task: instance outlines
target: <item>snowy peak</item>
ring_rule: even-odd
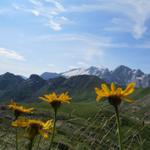
[[[137,70],[129,68],[129,67],[123,65],[119,66],[115,69],[111,71],[109,69],[105,68],[100,68],[92,66],[88,68],[78,68],[67,71],[61,74],[64,76],[68,78],[69,77],[81,75],[93,75],[98,77],[104,80],[109,83],[112,82],[114,82],[121,85],[125,85],[129,83],[130,82],[136,82],[138,87],[140,86],[145,87],[150,87],[150,75],[145,74],[145,73],[138,69]]]
[[[86,72],[85,74],[85,69],[81,68],[74,68],[76,69],[72,69],[68,71],[61,73],[61,75],[68,77],[74,76],[87,74]]]
[[[100,76],[105,70],[105,69],[92,66],[90,67],[84,71],[86,71],[90,74],[88,75],[96,75]]]
[[[72,69],[61,74],[64,76],[68,77],[80,75],[91,75],[100,76],[106,72],[107,72],[108,69],[99,68],[97,67],[92,66],[88,68],[80,68]]]
[[[124,74],[132,72],[132,69],[126,66],[122,65],[118,66],[114,71],[113,69],[113,72],[118,73],[124,73]]]

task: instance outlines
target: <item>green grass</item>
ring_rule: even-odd
[[[59,110],[58,116],[58,120],[63,123],[62,127],[60,122],[58,126],[57,132],[57,136],[55,140],[57,142],[62,141],[68,145],[81,149],[90,149],[92,140],[97,140],[99,143],[106,135],[106,137],[102,143],[104,150],[109,148],[108,147],[107,142],[115,149],[116,144],[117,145],[115,126],[114,127],[111,132],[107,135],[110,129],[115,123],[115,118],[110,121],[110,119],[114,114],[114,110],[106,101],[98,103],[94,101],[89,101],[84,102],[73,102],[69,104],[64,105],[63,104]],[[143,148],[144,146],[144,150],[148,150],[148,148],[150,145],[149,134],[148,130],[150,125],[146,125],[142,130],[140,130],[142,127],[141,116],[136,115],[136,113],[132,113],[132,105],[129,104],[123,104],[121,112],[122,131],[124,135],[124,146],[129,148],[130,149],[140,150],[141,144]],[[46,113],[50,113],[52,118],[52,116],[53,110],[49,104],[43,102],[37,103],[26,104],[26,106],[30,107],[35,107],[39,112],[43,111]],[[97,139],[92,139],[93,135],[97,137]],[[128,109],[123,109],[128,105]],[[135,117],[139,117],[139,120],[135,119]],[[90,134],[91,134],[90,138],[88,138],[89,133]],[[144,142],[144,144],[143,145],[140,143]],[[98,144],[94,144],[95,147]],[[145,110],[141,110],[139,111],[143,111]],[[48,118],[49,114],[47,114]],[[72,139],[72,141],[69,140]],[[140,140],[141,137],[141,142]]]
[[[134,93],[132,95],[133,98],[136,99],[141,99],[148,95],[149,93],[150,95],[150,88],[139,88],[137,89],[136,89]]]
[[[90,99],[85,99],[87,93],[77,93],[80,95],[76,96],[81,98],[79,99],[73,99],[70,104],[64,104],[60,107],[57,118],[58,119],[57,126],[57,135],[55,138],[55,150],[59,147],[66,146],[71,149],[80,150],[88,150],[92,149],[99,150],[99,149],[106,150],[116,150],[118,145],[117,140],[116,127],[113,107],[109,105],[108,101],[102,101],[98,103],[95,100],[94,95],[88,93]],[[149,112],[148,105],[144,105],[141,101],[142,98],[145,102],[149,101],[144,97],[150,94],[150,89],[148,88],[146,89],[137,89],[132,96],[136,100],[135,104],[128,104],[124,103],[122,104],[120,113],[121,119],[121,124],[123,135],[123,144],[125,149],[132,150],[149,150],[150,144],[150,124],[143,125],[143,115],[145,112]],[[13,144],[14,140],[14,130],[10,127],[11,120],[9,118],[5,117],[0,119],[1,126],[0,137],[0,145],[7,145],[13,149],[15,149],[15,145]],[[31,115],[26,117],[32,117],[39,118],[43,120],[46,120],[53,117],[53,110],[50,104],[38,100],[33,103],[21,103],[27,107],[35,107],[35,114]],[[43,141],[42,142],[41,149],[45,149],[49,146],[49,141]],[[5,110],[0,113],[5,115],[3,116],[8,116],[13,117],[13,114],[9,111]],[[134,112],[133,108],[138,106],[140,109]],[[20,144],[24,144],[25,139],[20,137],[22,139],[22,143],[20,140]]]

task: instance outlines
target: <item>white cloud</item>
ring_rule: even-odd
[[[41,5],[41,1],[40,3],[41,0],[30,0],[28,1],[35,5]]]
[[[30,11],[36,16],[39,16],[40,14],[40,12],[36,10],[33,9],[33,10]]]
[[[150,1],[146,0],[126,0],[119,4],[125,6],[126,5],[125,9],[129,11],[122,12],[124,11],[121,12],[123,13],[127,16],[132,23],[131,30],[131,31],[133,35],[136,39],[141,38],[146,31],[147,31],[146,22],[150,17]]]
[[[25,61],[25,58],[21,55],[16,52],[15,51],[4,48],[0,48],[0,55],[1,57],[5,57],[11,59],[13,59],[21,61]]]
[[[56,22],[52,19],[51,18],[48,22],[48,23],[45,24],[55,31],[58,31],[62,29],[61,24],[57,22]]]
[[[27,1],[31,4],[28,6],[21,4],[17,4],[13,3],[12,6],[14,10],[29,13],[37,17],[41,18],[43,25],[45,25],[51,28],[52,30],[57,31],[61,30],[63,25],[66,24],[70,23],[70,22],[66,17],[61,14],[66,11],[63,5],[57,0],[29,0]]]
[[[16,3],[13,3],[12,6],[15,10],[19,11],[21,8],[22,10],[22,6],[17,5]]]
[[[44,18],[45,22],[44,25],[48,26],[55,31],[58,31],[62,29],[62,25],[68,22],[68,19],[66,17],[62,16],[61,17],[61,13],[65,12],[65,9],[61,3],[56,0],[38,0],[40,1],[32,0],[28,0],[31,2],[32,6],[30,9],[24,9],[24,11],[31,12],[33,15]]]
[[[133,37],[137,39],[142,38],[148,29],[147,22],[150,18],[150,1],[148,0],[102,0],[88,1],[88,3],[84,3],[79,5],[72,5],[68,2],[64,6],[63,1],[57,0],[27,0],[31,3],[30,4],[29,6],[21,4],[17,4],[13,3],[12,5],[15,10],[18,11],[22,11],[30,13],[35,16],[37,17],[41,17],[42,23],[47,26],[51,28],[52,30],[57,31],[61,30],[64,24],[68,24],[72,22],[69,19],[65,17],[63,13],[76,13],[100,11],[104,11],[107,13],[111,13],[112,20],[116,19],[121,20],[121,21],[114,22],[112,21],[112,24],[105,25],[105,31],[124,32],[129,32]],[[3,14],[4,12],[11,11],[8,9],[0,9],[0,14]]]
[[[114,23],[115,26],[107,27],[106,28],[116,31],[123,32],[130,32],[134,38],[138,39],[142,37],[146,32],[148,27],[147,28],[146,23],[150,18],[150,1],[148,0],[97,0],[97,1],[89,3],[90,4],[85,4],[77,6],[71,6],[66,9],[70,12],[86,12],[101,11],[112,12],[115,14],[111,14],[116,18],[117,18],[122,21],[120,22]],[[119,31],[118,29],[119,27]]]
[[[85,51],[85,58],[84,56],[85,61],[90,62],[91,60],[92,62],[95,57],[95,59],[98,58],[100,59],[104,54],[104,49],[105,51],[104,47],[103,49],[98,47],[94,47],[94,46],[90,48],[87,48]]]
[[[34,37],[32,42],[38,43],[45,42],[60,43],[67,43],[69,49],[73,49],[73,47],[70,48],[69,45],[71,43],[75,45],[81,45],[81,47],[80,49],[86,53],[87,51],[91,51],[93,49],[97,49],[93,51],[97,51],[99,49],[103,49],[120,48],[138,48],[149,49],[150,47],[150,42],[143,42],[136,44],[138,43],[133,43],[119,42],[115,42],[114,43],[113,38],[109,37],[98,36],[94,36],[90,34],[81,34],[83,35],[75,34],[61,34],[57,35],[53,34],[54,35],[44,35],[36,37]],[[103,51],[98,54],[102,56],[104,53],[104,51]],[[62,54],[68,56],[67,53],[64,53]],[[93,52],[89,52],[87,53],[92,53]],[[88,55],[90,54],[86,54]]]
[[[85,63],[90,63],[97,58],[99,59],[103,57],[104,54],[106,49],[109,48],[110,44],[112,43],[111,39],[110,39],[107,37],[94,36],[90,34],[56,34],[58,35],[54,34],[52,35],[45,35],[37,37],[35,37],[32,39],[32,43],[36,44],[36,43],[40,45],[41,44],[44,42],[47,45],[49,45],[53,47],[54,48],[52,48],[54,52],[53,54],[61,53],[61,57],[67,59],[67,57],[70,61],[73,60],[73,62],[76,58],[77,62],[82,61]],[[59,47],[58,45],[59,42]]]

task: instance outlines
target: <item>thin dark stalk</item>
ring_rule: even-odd
[[[16,150],[18,150],[18,129],[16,127]]]
[[[116,116],[117,130],[118,135],[119,149],[122,150],[123,150],[122,144],[121,133],[120,120],[119,115],[118,106],[114,106],[115,108]]]
[[[53,149],[52,148],[52,146],[54,138],[56,125],[56,121],[57,109],[54,109],[54,124],[52,133],[51,140],[49,148],[49,150]]]
[[[32,150],[33,144],[34,139],[31,139],[28,146],[28,150]]]
[[[40,135],[38,142],[36,150],[40,149],[39,148],[39,147],[42,137]]]

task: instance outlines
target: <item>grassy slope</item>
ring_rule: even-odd
[[[59,111],[58,117],[57,132],[57,136],[54,140],[58,143],[62,143],[68,146],[73,149],[82,150],[88,150],[92,148],[95,149],[101,149],[105,150],[110,149],[115,150],[117,143],[115,125],[115,118],[113,117],[114,111],[112,107],[106,101],[98,103],[95,102],[95,96],[94,91],[88,90],[84,92],[79,93],[77,90],[77,95],[73,100],[73,102],[69,104],[63,105]],[[137,89],[131,98],[138,99],[134,104],[123,104],[121,111],[123,137],[124,141],[124,146],[126,146],[126,149],[136,150],[140,150],[142,145],[144,150],[148,150],[150,146],[150,125],[146,124],[143,128],[143,123],[142,121],[144,113],[149,111],[149,105],[148,97],[149,99],[150,88],[146,89]],[[53,111],[50,105],[44,102],[39,102],[39,100],[32,103],[23,103],[27,106],[36,108],[35,116],[42,119],[46,120],[51,116]],[[136,105],[141,108],[134,112],[133,109]],[[15,134],[11,131],[13,130],[8,130],[11,135],[9,139]],[[49,143],[45,142],[47,143],[43,145],[43,149]],[[5,119],[1,122],[10,122]],[[146,103],[146,105],[141,105],[141,103]],[[1,139],[0,143],[5,142]],[[86,99],[87,96],[90,99]],[[8,123],[6,127],[9,126]]]
[[[108,130],[114,123],[115,122],[111,122],[107,123],[106,127],[106,132],[104,132],[101,129],[97,130],[97,128],[104,126],[104,125],[114,113],[114,111],[112,107],[106,102],[97,103],[94,101],[86,102],[81,102],[80,103],[72,102],[73,103],[67,105],[63,105],[59,111],[59,116],[57,117],[61,120],[65,119],[66,123],[59,129],[59,133],[56,139],[60,141],[65,139],[66,143],[70,144],[74,146],[75,145],[80,148],[83,147],[88,147],[84,149],[89,149],[89,143],[92,141],[81,141],[86,137],[82,136],[85,134],[90,134],[88,133],[93,132],[95,133],[91,133],[96,136],[97,135],[99,140],[101,141],[106,134],[107,134]],[[132,113],[132,104],[130,109],[130,107],[129,106],[127,110],[125,109],[124,108],[121,112],[122,120],[122,128],[124,135],[125,140],[124,141],[124,145],[130,145],[130,149],[135,149],[137,150],[141,148],[142,142],[144,142],[143,146],[145,150],[147,150],[150,145],[149,133],[150,125],[146,125],[143,129],[142,127],[142,123],[141,118],[142,120],[143,116],[136,116],[136,113]],[[31,106],[35,107],[40,110],[47,111],[52,111],[51,107],[47,104],[42,102],[43,103],[35,104],[31,104]],[[112,147],[115,147],[115,144],[113,146],[113,142],[114,143],[117,143],[116,139],[114,135],[115,129],[113,129],[106,139],[107,140],[111,143]],[[74,134],[77,138],[74,138],[72,143],[69,139],[72,134],[72,129],[73,127],[75,131],[83,127],[83,131],[80,131],[80,134]],[[104,141],[102,144],[105,150],[108,148],[106,143]],[[135,120],[135,116],[140,118]],[[123,109],[126,105],[127,104],[123,104]],[[97,113],[98,113],[98,117],[95,117]],[[71,127],[67,127],[71,125],[73,126]],[[134,141],[129,141],[132,139]],[[105,116],[104,118],[101,116]],[[99,132],[98,136],[97,132]],[[113,121],[115,121],[114,118]],[[83,135],[81,136],[82,133]]]

